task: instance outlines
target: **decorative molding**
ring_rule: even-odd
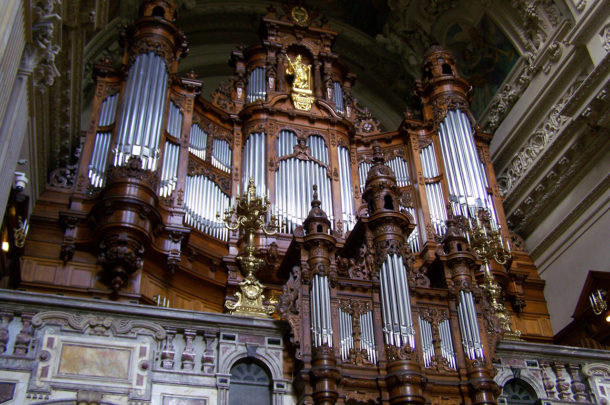
[[[137,335],[149,335],[153,337],[158,341],[163,341],[166,337],[166,332],[164,328],[153,322],[136,319],[131,320],[127,319],[119,319],[100,315],[72,313],[61,311],[46,311],[40,312],[33,316],[31,323],[36,329],[48,325],[59,325],[63,328],[85,334],[100,336],[112,336],[133,337]]]
[[[576,82],[568,89],[560,99],[558,103],[553,106],[547,117],[537,128],[524,144],[526,145],[517,152],[507,168],[506,168],[498,175],[497,180],[500,191],[503,196],[508,195],[520,182],[525,175],[534,164],[539,156],[544,152],[567,122],[569,118],[562,114],[563,109],[577,89],[581,82]]]

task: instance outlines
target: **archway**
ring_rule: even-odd
[[[507,405],[531,405],[535,404],[537,397],[533,388],[523,380],[515,378],[508,381],[503,388],[499,403],[503,403]]]
[[[241,405],[249,403],[256,397],[256,404],[271,404],[272,394],[272,387],[270,374],[266,367],[253,359],[249,357],[235,363],[231,369],[231,374],[229,390],[229,405]]]

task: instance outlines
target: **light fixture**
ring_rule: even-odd
[[[600,315],[609,308],[608,307],[605,297],[606,298],[607,291],[602,289],[598,289],[589,295],[590,304],[595,315]],[[606,317],[606,321],[610,322],[610,315]]]
[[[7,241],[3,241],[2,244],[2,249],[4,252],[8,252],[9,250],[9,242]]]

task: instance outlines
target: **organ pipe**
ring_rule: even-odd
[[[279,232],[290,233],[297,227],[301,225],[309,213],[310,203],[313,198],[313,184],[317,185],[319,197],[322,204],[322,208],[326,213],[330,213],[329,218],[332,224],[334,218],[332,204],[331,181],[324,166],[312,160],[303,160],[294,156],[280,161],[278,169],[275,173],[275,204],[273,210],[280,220],[282,226]],[[328,149],[322,137],[313,135],[307,138],[306,144],[310,149],[312,157],[324,164],[328,164]],[[277,145],[278,157],[282,157],[294,153],[294,147],[297,143],[297,137],[292,131],[282,130],[278,137]],[[263,166],[262,170],[264,175],[264,162],[260,162]]]
[[[382,307],[384,322],[383,332],[386,343],[394,346],[401,347],[406,344],[413,349],[415,346],[414,331],[410,303],[410,299],[406,274],[406,270],[401,256],[397,254],[392,254],[387,256],[386,260],[382,265],[380,276]]]
[[[364,192],[366,181],[368,174],[369,171],[372,165],[369,163],[364,161],[360,163],[358,167],[358,171],[360,187],[361,192]]]
[[[213,166],[218,168],[228,173],[232,172],[231,171],[231,160],[232,162],[230,145],[227,141],[219,139],[213,139],[212,148],[212,156],[211,161]]]
[[[176,187],[177,181],[177,173],[180,150],[180,146],[172,142],[166,141],[165,145],[162,169],[161,173],[159,193],[161,197],[166,197],[170,195]]]
[[[167,132],[172,136],[179,139],[181,135],[181,131],[182,125],[183,115],[179,107],[175,105],[174,101],[170,101],[168,112],[167,127]]]
[[[452,336],[450,323],[448,319],[444,319],[446,320],[441,321],[438,326],[440,339],[441,355],[446,359],[452,369],[457,369],[457,365],[455,353],[453,346],[453,340]]]
[[[266,100],[266,68],[262,67],[257,67],[250,72],[249,80],[247,86],[247,92],[246,101],[250,103],[260,99],[261,100]]]
[[[377,355],[374,336],[373,320],[372,315],[372,310],[360,315],[361,339],[361,348],[366,350],[368,355],[369,360],[375,365],[377,361]]]
[[[266,146],[266,137],[265,133],[251,133],[245,143],[242,156],[242,182],[243,190],[246,190],[250,178],[254,178],[254,184],[259,195],[264,195],[267,193],[266,182],[266,163],[267,159]]]
[[[202,160],[206,160],[207,137],[208,137],[207,133],[197,124],[192,124],[191,128],[189,140],[189,151]]]
[[[330,306],[330,297],[328,277],[315,274],[312,279],[311,296],[311,326],[313,346],[327,345],[332,348],[332,328]]]
[[[461,290],[458,299],[458,317],[460,329],[462,337],[462,344],[465,352],[469,359],[483,359],[484,357],[483,348],[480,336],[474,301],[472,293],[468,291]]]
[[[167,93],[168,75],[164,60],[161,56],[151,53],[137,55],[134,65],[130,69],[125,87],[121,109],[116,147],[114,151],[114,166],[125,165],[132,156],[139,157],[142,161],[142,168],[148,170],[156,170],[161,126]]]
[[[473,218],[477,210],[484,209],[490,212],[493,220],[497,221],[495,211],[487,190],[487,181],[484,168],[478,156],[469,118],[465,113],[459,110],[454,111],[450,110],[440,125],[439,136],[442,155],[445,166],[451,206],[454,214]]]
[[[408,237],[407,242],[410,247],[412,252],[419,252],[421,248],[421,244],[420,243],[418,227],[416,226]],[[417,218],[416,213],[414,207],[401,207],[411,215],[415,222],[415,225],[417,225]]]
[[[224,241],[228,241],[228,230],[223,222],[217,219],[217,213],[223,213],[225,209],[229,208],[229,198],[214,182],[204,175],[186,176],[185,211],[185,223],[211,236]]]
[[[353,192],[351,178],[351,169],[350,158],[348,149],[342,146],[338,146],[337,150],[338,152],[338,159],[340,179],[342,212],[342,219],[346,232],[352,229],[356,222],[354,204]]]
[[[446,213],[445,201],[440,181],[434,182],[426,182],[425,187],[430,212],[431,222],[437,235],[443,235],[446,229],[447,211]],[[439,176],[439,173],[435,155],[434,144],[430,143],[429,145],[421,150],[421,154],[422,170],[424,177],[429,179]]]
[[[433,342],[432,327],[431,323],[429,321],[425,320],[420,317],[419,319],[420,325],[420,333],[422,348],[422,352],[425,366],[428,367],[432,364],[432,358],[435,354]]]
[[[344,108],[343,91],[341,85],[341,83],[337,81],[334,82],[333,93],[333,97],[335,104],[335,111],[341,114],[345,113],[344,112]]]
[[[296,227],[301,225],[309,213],[310,202],[313,198],[313,192],[312,188],[314,184],[318,185],[318,194],[324,211],[332,214],[331,195],[331,182],[324,167],[313,161],[306,161],[296,158],[290,158],[280,162],[279,167],[275,174],[276,193],[274,210],[286,225],[279,231],[290,234]],[[332,224],[333,216],[329,214],[329,218]]]
[[[389,161],[385,164],[390,167],[394,173],[396,178],[396,182],[399,187],[405,187],[411,184],[409,174],[408,164],[405,160],[400,157],[397,157]]]
[[[100,131],[96,133],[91,160],[89,165],[88,176],[92,186],[98,188],[103,187],[105,179],[105,174],[111,137],[111,132],[107,131]],[[98,128],[110,126],[115,123],[116,112],[119,95],[117,92],[116,94],[106,97],[101,106],[98,124]]]
[[[352,315],[348,313],[343,311],[342,309],[338,309],[339,320],[340,334],[340,348],[341,356],[344,361],[348,359],[349,355],[349,350],[354,348],[353,336]]]

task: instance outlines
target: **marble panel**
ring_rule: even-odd
[[[64,376],[69,375],[100,377],[111,379],[125,380],[129,378],[129,374],[131,354],[131,350],[127,349],[107,347],[71,344],[63,343],[58,371],[58,375]]]

